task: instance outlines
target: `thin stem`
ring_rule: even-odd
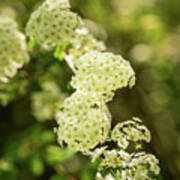
[[[76,71],[73,63],[70,58],[68,58],[65,54],[64,56],[66,61],[69,66],[75,75],[75,73]]]

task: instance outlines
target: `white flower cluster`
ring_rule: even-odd
[[[74,63],[83,55],[93,50],[99,51],[100,52],[105,50],[106,49],[105,44],[101,41],[96,40],[88,31],[88,29],[84,28],[78,31],[77,32],[76,38],[74,42],[73,41],[72,46],[69,50],[68,53],[65,57],[67,60],[73,63]]]
[[[151,176],[150,178],[150,173],[153,173],[154,175],[158,175],[160,171],[159,166],[158,167],[159,162],[157,158],[154,155],[150,154],[146,154],[145,152],[135,153],[130,154],[124,151],[120,150],[121,151],[115,150],[107,150],[102,153],[104,157],[99,166],[98,171],[99,171],[96,176],[96,180],[105,180],[107,177],[105,173],[103,176],[103,172],[106,171],[109,173],[108,176],[115,179],[121,178],[123,180],[152,180]]]
[[[46,49],[50,49],[54,47],[58,44],[66,45],[68,43],[73,42],[73,41],[76,37],[76,29],[80,28],[82,24],[82,21],[80,17],[69,9],[70,7],[68,0],[46,0],[31,16],[26,28],[26,33],[31,39],[36,38],[39,43],[42,47]]]
[[[96,176],[96,180],[105,180],[109,177],[116,179],[120,178],[123,180],[151,180],[150,173],[154,175],[158,175],[160,171],[159,165],[158,167],[159,162],[155,156],[151,154],[147,154],[144,152],[132,153],[128,153],[126,149],[130,140],[135,142],[144,140],[143,141],[150,142],[150,133],[148,129],[144,126],[140,124],[141,120],[138,118],[133,118],[133,120],[129,120],[122,123],[116,125],[111,134],[112,141],[117,142],[118,148],[114,149],[110,149],[107,145],[96,149],[88,154],[91,156],[93,162],[99,159],[101,160],[98,168],[98,172]],[[125,144],[121,144],[121,139],[125,139],[126,143],[125,142],[126,146],[122,146]]]
[[[111,100],[114,95],[114,91],[120,88],[128,86],[133,86],[135,82],[135,73],[131,67],[130,63],[125,60],[120,56],[109,53],[104,53],[99,51],[104,51],[105,47],[102,42],[95,40],[93,36],[89,34],[87,29],[86,28],[76,31],[76,39],[69,50],[69,54],[66,54],[65,58],[72,67],[75,72],[75,76],[72,78],[71,85],[77,90],[74,94],[65,101],[64,106],[62,112],[58,112],[57,119],[59,126],[57,130],[58,140],[62,146],[65,141],[69,148],[86,153],[86,154],[98,145],[104,143],[110,130],[111,124],[111,116],[105,102]]]
[[[53,119],[55,114],[59,107],[61,107],[66,96],[64,93],[62,93],[59,87],[55,82],[51,81],[46,81],[41,84],[41,91],[34,92],[32,95],[32,110],[35,117],[40,121],[49,120]]]
[[[130,142],[141,143],[141,141],[149,142],[151,138],[149,130],[141,124],[141,120],[137,118],[121,123],[117,124],[113,130],[110,138],[109,136],[111,125],[111,115],[105,103],[112,99],[116,90],[127,86],[132,87],[135,83],[135,74],[129,62],[125,60],[120,56],[112,53],[103,52],[105,48],[104,44],[93,37],[85,28],[83,29],[81,19],[75,13],[71,12],[69,3],[65,0],[46,0],[32,15],[27,25],[26,31],[29,38],[36,38],[42,47],[46,49],[51,49],[58,45],[69,48],[66,54],[64,53],[65,58],[75,74],[72,79],[71,84],[76,90],[70,97],[65,100],[63,105],[58,112],[56,116],[58,127],[56,131],[60,145],[63,146],[65,143],[69,148],[82,152],[87,155],[91,155],[93,162],[97,159],[101,159],[97,175],[97,179],[113,180],[119,178],[123,180],[150,180],[149,173],[154,173],[156,176],[159,172],[158,161],[152,154],[138,153],[130,153],[126,152]],[[46,83],[43,87],[44,92],[34,94],[33,99],[34,114],[40,119],[46,117],[51,118],[57,106],[52,106],[49,112],[49,103],[57,102],[59,92],[52,83],[50,87]],[[97,149],[97,146],[109,141],[108,138],[117,143],[117,149],[111,150],[106,145]],[[36,114],[36,109],[41,109],[42,115]],[[106,174],[103,173],[110,169],[114,170],[109,172]],[[67,46],[70,42],[71,47]]]
[[[70,5],[68,0],[46,0],[31,16],[26,28],[26,33],[31,39],[35,39],[44,49],[50,50],[56,46],[65,47],[69,44],[73,44],[72,45],[65,57],[73,70],[75,74],[72,79],[71,84],[76,90],[70,97],[65,100],[62,107],[62,102],[65,98],[56,83],[52,81],[46,81],[41,84],[41,90],[32,94],[32,108],[35,117],[41,121],[45,119],[52,119],[54,115],[59,108],[56,118],[59,126],[56,130],[60,145],[66,144],[70,148],[92,156],[92,160],[101,159],[97,175],[97,179],[113,180],[119,178],[123,180],[150,180],[150,172],[157,176],[159,172],[158,161],[155,156],[143,152],[139,153],[130,153],[126,152],[130,142],[141,143],[141,141],[150,142],[151,136],[149,130],[141,124],[141,120],[137,118],[120,123],[115,126],[111,133],[111,137],[108,136],[110,132],[111,124],[111,115],[105,103],[112,99],[116,90],[127,86],[132,87],[135,83],[135,73],[129,62],[123,59],[120,55],[116,55],[112,53],[104,52],[105,46],[101,41],[97,41],[88,31],[83,25],[81,18],[70,10]],[[13,19],[5,16],[0,16],[0,81],[7,82],[9,78],[14,76],[19,68],[29,59],[25,41],[25,37],[22,33],[18,31],[17,25]],[[107,146],[96,148],[104,143],[108,143],[108,137],[117,144],[117,149],[111,149]],[[14,89],[9,89],[8,84],[3,83],[0,87],[0,93],[6,89],[10,91],[16,91],[17,84]],[[0,98],[3,104],[7,104],[7,96],[1,93]],[[107,174],[102,174],[111,169]]]
[[[92,51],[86,54],[76,61],[75,65],[76,69],[77,67],[76,74],[72,79],[72,83],[71,81],[72,86],[78,90],[78,91],[91,93],[97,96],[104,96],[104,100],[107,101],[112,99],[114,93],[112,92],[120,88],[122,88],[128,86],[132,87],[135,83],[135,74],[129,62],[123,59],[121,56],[112,54],[113,53],[104,53],[96,51]]]
[[[132,179],[136,179],[149,180],[153,179],[148,175],[151,173],[155,174],[153,175],[158,175],[160,171],[160,169],[158,165],[159,163],[158,159],[153,155],[151,154],[146,154],[145,152],[141,152],[139,153],[134,153],[129,156],[131,157],[130,159],[127,163],[123,170],[121,174],[122,180],[126,180],[127,178]]]
[[[112,132],[111,137],[113,141],[118,142],[118,146],[124,149],[125,149],[128,147],[129,143],[129,141],[136,142],[144,141],[148,143],[149,143],[151,139],[151,135],[149,129],[148,131],[147,127],[141,124],[142,121],[141,120],[137,118],[133,118],[133,120],[129,120],[121,123],[118,123],[114,128]]]
[[[70,5],[69,0],[46,0],[43,4],[42,6],[44,6],[50,10],[54,9],[52,8],[57,8],[57,6],[62,9],[69,9],[70,7]]]
[[[12,19],[4,15],[0,16],[0,81],[4,82],[8,82],[9,78],[11,78],[16,74],[17,70],[23,66],[23,64],[29,60],[29,57],[27,51],[25,37],[18,29],[18,27],[14,19]]]
[[[65,100],[64,105],[61,111],[57,114],[57,118],[59,126],[57,130],[58,138],[58,142],[62,145],[64,141],[68,146],[68,147],[77,151],[80,151],[85,153],[92,149],[98,144],[102,143],[105,141],[111,126],[111,117],[109,112],[104,104],[102,109],[97,105],[95,99],[89,94],[84,94],[77,92],[75,92],[75,93]]]

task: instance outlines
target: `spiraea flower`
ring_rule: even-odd
[[[109,174],[104,177],[100,174],[102,173],[97,173],[96,178],[96,180],[115,180],[113,176],[110,174]]]
[[[29,59],[29,56],[28,56],[26,44],[25,37],[18,29],[18,26],[14,19],[12,19],[4,15],[0,16],[0,81],[4,82],[8,82],[9,78],[11,78],[16,74],[17,70],[23,66]]]
[[[92,162],[94,162],[98,159],[99,159],[102,154],[104,154],[105,150],[106,152],[107,146],[102,146],[104,147],[97,148],[93,151],[88,154],[91,156],[92,160]]]
[[[72,44],[72,46],[69,50],[68,53],[65,58],[73,63],[74,63],[83,55],[93,50],[96,50],[100,52],[105,50],[106,49],[105,44],[101,41],[96,40],[93,36],[89,33],[87,28],[82,28],[82,29],[77,31],[76,39],[75,40]]]
[[[133,153],[131,154],[121,150],[120,151],[116,150],[106,150],[103,155],[102,158],[100,165],[99,163],[98,172],[95,179],[100,180],[105,180],[107,176],[111,174],[112,178],[118,179],[119,178],[123,180],[152,180],[151,176],[150,178],[150,173],[156,176],[158,175],[160,171],[159,166],[159,162],[157,158],[153,155],[151,154],[147,154],[144,152],[137,153]]]
[[[97,180],[106,180],[108,176],[115,179],[130,180],[152,180],[151,176],[155,177],[160,173],[159,162],[157,158],[154,155],[143,152],[129,153],[126,148],[122,146],[118,140],[123,138],[127,141],[127,145],[131,141],[141,141],[143,140],[149,143],[150,139],[150,133],[145,126],[141,124],[142,121],[138,118],[134,117],[133,120],[129,120],[125,122],[117,124],[111,133],[112,137],[112,141],[118,142],[119,147],[112,149],[114,148],[107,147],[107,145],[100,148],[98,148],[91,152],[90,156],[91,154],[92,161],[97,160],[101,161],[98,167],[98,171],[96,177]]]
[[[57,115],[57,121],[59,125],[58,129],[57,130],[58,140],[61,145],[64,141],[68,146],[68,147],[77,151],[86,152],[93,148],[97,145],[104,142],[105,141],[107,136],[110,129],[111,121],[111,117],[109,112],[106,108],[105,105],[100,105],[105,107],[103,108],[98,106],[95,101],[94,97],[89,94],[84,94],[79,92],[75,92],[75,93],[65,100],[64,105],[60,112]]]
[[[26,29],[26,33],[31,39],[36,38],[38,42],[42,47],[46,49],[50,49],[59,44],[64,45],[73,42],[76,36],[76,29],[80,28],[82,24],[82,22],[79,16],[71,11],[69,10],[70,6],[68,0],[47,0],[34,12],[33,12],[27,25]]]
[[[63,104],[63,102],[66,96],[64,93],[62,93],[59,87],[55,82],[51,81],[46,81],[41,84],[41,91],[39,91],[32,93],[32,109],[34,116],[38,119],[36,120],[42,121],[49,120],[53,119],[56,112]]]
[[[46,0],[43,4],[42,6],[47,6],[45,7],[51,9],[56,8],[57,5],[60,9],[65,9],[65,10],[70,8],[70,5],[69,0]]]
[[[149,143],[151,139],[151,135],[149,130],[145,126],[141,124],[141,120],[137,118],[133,118],[133,120],[130,120],[123,122],[117,124],[112,131],[112,132],[111,136],[113,141],[117,142],[119,147],[126,149],[128,146],[130,141],[135,142],[139,142],[144,141]]]
[[[121,150],[119,151],[116,149],[112,149],[114,150],[107,150],[103,151],[103,155],[101,155],[101,163],[100,163],[98,168],[98,172],[102,172],[108,169],[110,170],[111,169],[115,169],[119,167],[120,169],[120,167],[124,167],[128,164],[126,163],[129,162],[131,157],[129,153],[126,152]]]
[[[150,174],[148,173],[153,173],[154,175],[158,175],[160,171],[160,169],[158,165],[159,163],[158,159],[153,155],[152,154],[148,154],[144,152],[139,152],[141,153],[132,153],[131,155],[131,159],[127,165],[127,169],[131,169],[130,170],[128,173],[130,176],[136,179],[142,179],[146,180],[147,179],[151,180],[151,179],[148,175]],[[124,178],[121,179],[126,180],[126,169],[125,171],[121,173],[125,175]]]
[[[121,88],[128,86],[132,87],[135,83],[135,74],[129,62],[123,59],[121,56],[112,54],[113,53],[104,53],[96,51],[91,51],[80,58],[76,61],[75,66],[77,70],[76,69],[76,74],[72,79],[72,83],[71,81],[72,86],[78,90],[79,91],[94,94],[97,96],[103,96],[106,101],[110,100],[113,96],[113,92],[118,89]]]

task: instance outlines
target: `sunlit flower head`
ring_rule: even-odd
[[[64,105],[62,109],[58,114],[57,117],[57,121],[59,125],[57,132],[58,136],[58,140],[61,145],[64,141],[68,146],[70,148],[79,151],[86,152],[95,147],[97,144],[102,143],[105,141],[107,136],[110,129],[111,121],[111,117],[109,111],[105,108],[98,107],[98,106],[94,100],[94,98],[89,94],[85,94],[77,92],[74,93],[74,94],[65,100]]]
[[[112,54],[113,53],[104,53],[96,51],[91,51],[80,58],[76,61],[75,65],[77,69],[76,74],[72,79],[72,86],[78,90],[78,91],[92,93],[97,95],[98,96],[104,96],[105,101],[111,100],[113,96],[113,92],[118,89],[121,88],[129,86],[132,87],[135,83],[135,74],[129,62],[123,59],[121,56]]]
[[[72,43],[76,36],[76,29],[80,28],[82,24],[81,18],[75,13],[74,13],[68,9],[69,5],[68,1],[62,0],[64,1],[58,0],[46,0],[39,8],[32,13],[26,28],[26,33],[32,40],[32,38],[36,38],[38,42],[42,47],[46,49],[50,49],[54,47],[59,44],[65,45],[68,43]]]

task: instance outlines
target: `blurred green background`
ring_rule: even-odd
[[[71,2],[73,11],[78,12],[83,18],[88,19],[86,22],[91,32],[97,39],[104,40],[108,48],[108,51],[121,54],[126,59],[130,60],[136,73],[137,81],[136,86],[132,89],[122,89],[117,92],[115,97],[109,105],[113,118],[113,125],[120,121],[126,120],[134,116],[140,117],[152,132],[152,141],[150,145],[143,147],[147,151],[153,153],[160,159],[161,172],[163,180],[180,180],[180,9],[180,0],[72,0]],[[53,129],[56,125],[51,111],[43,110],[44,106],[48,108],[54,109],[54,103],[58,97],[53,95],[59,92],[69,95],[72,91],[68,84],[72,75],[71,71],[64,62],[60,63],[56,60],[50,52],[40,52],[36,51],[31,54],[31,62],[22,69],[15,78],[12,79],[9,85],[0,87],[0,118],[0,180],[93,180],[96,170],[97,163],[90,163],[88,158],[66,149],[61,150],[57,144]],[[39,0],[0,0],[0,11],[5,11],[17,18],[21,30],[24,31],[24,27],[32,11],[43,1]],[[49,88],[44,82],[53,82],[54,89]],[[34,103],[36,96],[40,104]],[[51,99],[46,99],[47,93]],[[13,8],[17,14],[14,16]]]

